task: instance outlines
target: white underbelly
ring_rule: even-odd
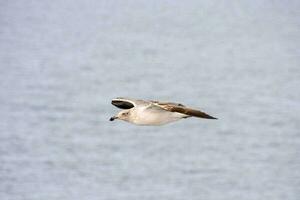
[[[143,111],[143,114],[139,115],[137,116],[139,116],[134,122],[135,124],[144,125],[161,125],[172,122],[176,121],[182,118],[187,115],[174,112],[164,111]]]

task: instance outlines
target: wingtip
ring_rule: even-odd
[[[218,118],[210,116],[209,118],[206,119],[211,119],[218,120]]]
[[[208,115],[204,118],[217,120],[219,119],[210,115]]]

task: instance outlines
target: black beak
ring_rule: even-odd
[[[113,121],[117,118],[116,117],[112,117],[108,120]]]

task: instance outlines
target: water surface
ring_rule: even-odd
[[[300,103],[300,76],[299,3],[295,1],[246,1],[242,2],[198,1],[51,1],[7,1],[0,4],[0,88],[0,199],[14,200],[25,199],[35,200],[46,199],[101,199],[105,200],[120,199],[164,199],[176,200],[189,199],[202,200],[249,199],[295,200],[300,198],[300,127],[299,123]],[[110,105],[111,97],[124,96],[180,102],[193,107],[202,109],[220,120],[209,120],[189,119],[161,127],[142,127],[116,121],[112,123],[107,120],[119,110]]]

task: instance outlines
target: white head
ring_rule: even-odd
[[[125,121],[129,121],[130,114],[131,114],[129,109],[125,110],[123,110],[118,113],[117,115],[110,118],[110,121],[112,121],[116,119],[124,120]]]

